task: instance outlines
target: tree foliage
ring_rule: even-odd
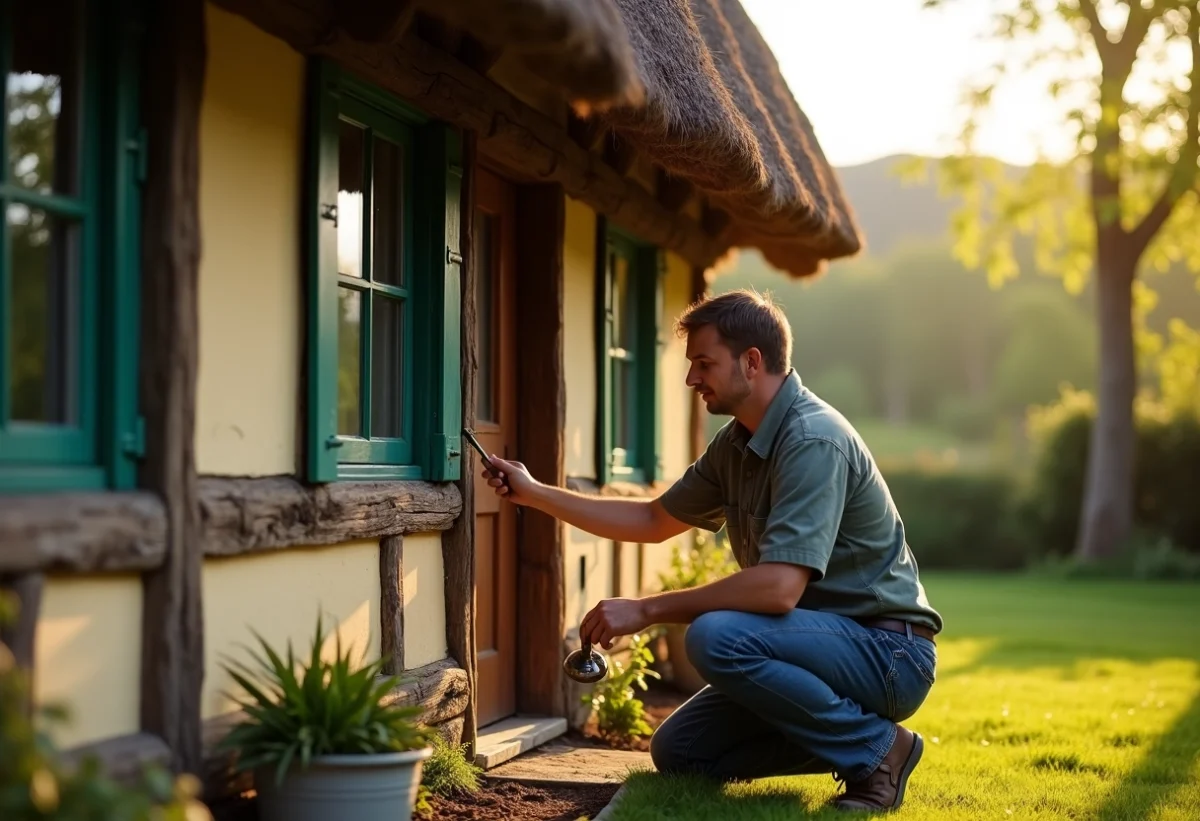
[[[1014,240],[1031,241],[1037,268],[1060,277],[1068,290],[1078,293],[1095,276],[1101,353],[1097,420],[1090,445],[1087,490],[1081,513],[1079,554],[1090,557],[1113,553],[1131,532],[1134,503],[1135,433],[1132,406],[1136,394],[1138,363],[1164,347],[1162,339],[1140,333],[1154,299],[1146,274],[1181,264],[1200,274],[1200,238],[1195,231],[1200,151],[1200,0],[1008,0],[994,15],[993,39],[1003,44],[1002,58],[968,87],[966,118],[958,151],[939,165],[940,182],[945,189],[962,194],[963,205],[954,218],[957,254],[969,267],[984,267],[994,287],[1018,275]],[[1066,160],[1044,155],[1021,175],[1004,175],[998,162],[977,156],[975,142],[981,118],[1008,77],[1037,69],[1050,77],[1048,93],[1062,106],[1064,130],[1074,142]],[[1173,351],[1189,342],[1176,332]],[[941,6],[948,0],[924,0],[926,8]]]

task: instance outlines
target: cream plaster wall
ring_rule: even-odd
[[[596,377],[595,356],[595,282],[596,214],[592,208],[568,197],[566,203],[564,243],[564,347],[566,398],[565,445],[565,471],[568,476],[595,478]]]
[[[291,473],[295,468],[296,411],[298,404],[302,285],[298,204],[302,193],[304,62],[299,53],[244,20],[209,3],[206,7],[208,60],[200,127],[200,199],[203,252],[199,277],[200,344],[196,434],[196,463],[201,474],[260,475]]]
[[[405,665],[409,670],[443,659],[447,656],[443,561],[441,533],[405,535],[403,545],[404,646]]]
[[[72,713],[69,725],[48,725],[56,744],[66,747],[138,731],[139,723],[142,587],[139,575],[121,576],[65,576],[46,579],[36,633],[34,697],[39,704],[61,704]]]
[[[334,652],[335,632],[356,661],[378,659],[380,651],[380,600],[379,541],[373,540],[309,549],[302,548],[230,558],[205,560],[202,580],[205,632],[205,680],[202,695],[202,717],[207,718],[237,709],[225,693],[243,696],[221,664],[228,657],[254,665],[244,647],[258,648],[252,629],[280,651],[290,639],[297,656],[309,653],[319,612],[328,638],[322,654],[330,658]]]

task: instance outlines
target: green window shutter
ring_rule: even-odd
[[[310,190],[307,199],[308,245],[308,276],[306,340],[308,386],[307,391],[307,479],[313,482],[331,482],[338,478],[337,399],[338,358],[337,227],[338,175],[338,69],[324,59],[310,62],[309,111],[310,115],[308,157]]]
[[[662,336],[663,292],[665,277],[665,253],[655,247],[639,248],[637,272],[639,297],[637,322],[639,346],[638,395],[636,404],[639,421],[639,451],[642,466],[647,481],[659,481],[663,475],[661,452],[661,358],[665,342]]]
[[[430,380],[431,409],[427,478],[434,481],[453,481],[460,478],[462,465],[461,426],[462,422],[460,361],[461,357],[461,206],[462,168],[461,141],[456,131],[441,124],[432,124],[423,129],[420,138],[424,168],[428,169],[428,198],[421,200],[430,203],[428,240],[431,281],[441,285],[431,289],[428,308],[434,352]]]
[[[612,431],[614,423],[610,350],[613,343],[614,322],[613,285],[612,281],[613,271],[612,261],[614,246],[608,234],[607,219],[602,215],[597,217],[597,239],[595,284],[596,326],[596,368],[597,390],[595,431],[596,445],[596,476],[598,484],[605,485],[611,481],[613,464]]]

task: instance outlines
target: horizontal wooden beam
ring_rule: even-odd
[[[656,171],[656,200],[666,209],[674,213],[680,211],[692,197],[695,189],[693,183],[689,180],[671,175],[659,166]]]
[[[346,541],[448,529],[462,510],[461,491],[453,484],[410,481],[388,482],[349,482],[310,486],[289,477],[257,478],[202,477],[199,482],[202,541],[206,557],[222,557],[301,546],[330,545]],[[0,497],[0,574],[13,575],[34,572],[140,572],[158,568],[165,558],[166,510],[156,494],[148,492],[102,492],[98,493],[63,493]]]
[[[383,703],[398,703],[404,705],[419,705],[422,709],[420,721],[429,725],[440,724],[463,713],[466,708],[469,695],[467,671],[459,666],[455,660],[448,658],[401,674],[404,681],[383,698]]]
[[[54,493],[11,496],[0,496],[0,573],[17,573],[37,571],[141,571],[155,568],[162,563],[165,551],[166,519],[163,505],[157,495],[149,492],[97,492],[93,493]]]
[[[62,754],[62,761],[69,769],[79,766],[90,759],[96,759],[104,773],[114,780],[126,786],[132,786],[140,781],[144,768],[151,766],[169,767],[171,752],[164,740],[156,734],[141,732],[108,738],[71,748]]]
[[[206,555],[212,557],[229,556],[287,548],[302,545],[330,545],[347,541],[449,529],[462,508],[462,496],[455,484],[412,481],[380,482],[342,482],[325,485],[306,485],[290,477],[245,478],[200,478],[199,491]]]

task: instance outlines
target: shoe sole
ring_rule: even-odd
[[[913,746],[905,761],[898,779],[897,796],[890,808],[895,809],[899,808],[902,804],[905,796],[908,778],[922,758],[923,752],[923,737],[918,733],[914,732]]]

